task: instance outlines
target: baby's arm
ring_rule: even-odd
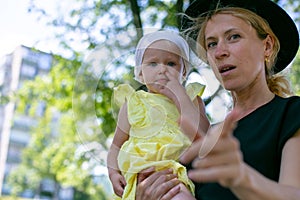
[[[205,105],[201,97],[197,96],[195,100],[194,101],[195,106],[198,108],[199,114],[199,127],[203,130],[199,132],[201,134],[206,133],[208,130],[210,126],[210,123],[206,114]]]
[[[118,164],[117,158],[119,153],[119,151],[124,142],[128,140],[129,137],[128,132],[129,134],[130,125],[128,121],[127,112],[127,104],[125,103],[121,108],[118,116],[118,120],[114,136],[113,141],[108,153],[107,160],[107,164],[109,177],[112,183],[115,194],[121,197],[123,193],[126,182],[119,169]]]
[[[199,122],[199,127],[201,131],[198,131],[197,135],[196,135],[195,139],[192,144],[180,157],[180,162],[183,164],[187,164],[194,160],[197,155],[198,157],[199,147],[200,149],[199,145],[201,145],[201,141],[200,141],[203,137],[203,133],[206,133],[209,127],[210,127],[210,123],[208,119],[205,111],[205,107],[204,103],[200,97],[198,96],[194,101],[194,103],[199,112],[199,119],[198,124]],[[199,139],[200,139],[200,140],[196,140]]]
[[[160,90],[160,93],[165,95],[172,100],[175,104],[180,114],[180,118],[178,120],[179,125],[181,129],[188,138],[193,141],[201,135],[204,135],[207,130],[209,126],[209,122],[206,115],[204,103],[200,97],[195,98],[194,103],[190,98],[187,93],[185,89],[181,84],[176,77],[175,77],[170,73],[166,72],[167,77],[169,78],[169,82]]]

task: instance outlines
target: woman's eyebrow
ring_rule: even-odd
[[[227,35],[232,32],[238,30],[237,28],[231,28],[227,30],[224,32],[224,35]],[[217,37],[211,36],[209,37],[207,37],[206,40],[212,40],[216,38]]]

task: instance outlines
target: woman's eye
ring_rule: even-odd
[[[207,42],[207,46],[208,50],[210,48],[212,48],[217,45],[217,42],[209,42],[208,44]]]
[[[240,36],[239,34],[234,34],[230,36],[229,39],[230,40],[235,40],[241,37]]]

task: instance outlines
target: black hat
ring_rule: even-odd
[[[208,11],[216,9],[216,7],[229,7],[227,6],[236,7],[240,7],[248,9],[254,12],[266,20],[275,34],[278,38],[280,43],[280,49],[274,71],[276,73],[281,71],[288,66],[295,56],[298,50],[299,46],[299,34],[296,26],[294,22],[288,14],[278,5],[270,0],[194,0],[188,7],[185,12],[186,15],[190,17],[197,17],[202,14]],[[185,30],[193,25],[193,22],[186,17],[183,17],[181,26],[181,30]],[[196,34],[192,35],[193,39],[196,39]]]

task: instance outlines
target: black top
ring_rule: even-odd
[[[234,136],[240,141],[240,146],[243,153],[244,161],[266,177],[278,182],[280,170],[282,149],[287,140],[293,136],[300,127],[300,119],[299,115],[300,107],[300,97],[281,98],[277,95],[273,100],[257,109],[245,117],[238,121],[238,125],[234,132]],[[229,189],[224,188],[217,183],[198,184],[196,183],[196,198],[200,200],[228,200],[237,199]]]

